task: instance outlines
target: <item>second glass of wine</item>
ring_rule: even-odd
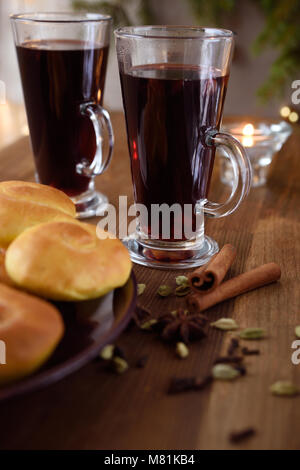
[[[87,13],[25,13],[11,16],[12,24],[24,95],[26,109],[36,170],[36,178],[38,182],[52,186],[63,191],[74,200],[78,218],[92,217],[102,210],[107,203],[107,197],[95,190],[95,176],[102,174],[111,161],[114,139],[109,113],[102,107],[111,27],[111,16]]]
[[[135,202],[139,213],[136,230],[126,241],[133,262],[151,267],[172,269],[189,268],[205,264],[218,250],[217,242],[204,233],[204,215],[216,218],[227,216],[237,209],[248,193],[251,182],[251,164],[240,142],[230,135],[219,131],[226,92],[233,46],[233,33],[228,30],[198,27],[162,26],[123,27],[115,31],[117,52],[126,122]],[[230,196],[225,203],[210,202],[208,198],[211,176],[214,164],[215,151],[217,147],[223,147],[232,164],[234,180]]]

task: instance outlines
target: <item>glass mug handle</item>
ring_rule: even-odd
[[[112,156],[114,144],[114,137],[113,130],[109,114],[101,105],[92,103],[85,103],[80,105],[80,111],[83,116],[89,117],[93,125],[96,138],[96,152],[92,163],[89,163],[86,159],[76,165],[76,171],[80,174],[89,177],[93,177],[101,174],[106,170],[110,163]],[[102,147],[103,137],[102,138],[104,128],[106,128],[108,135],[108,150],[106,158],[103,158],[103,151]]]
[[[234,178],[231,193],[226,202],[222,203],[216,203],[205,200],[203,206],[204,214],[210,217],[217,218],[224,217],[232,213],[236,210],[247,195],[251,186],[252,176],[252,169],[250,161],[243,147],[239,141],[229,134],[209,129],[205,136],[205,142],[208,147],[224,147],[233,167]]]

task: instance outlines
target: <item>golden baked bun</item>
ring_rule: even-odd
[[[71,222],[51,222],[39,225],[27,230],[12,242],[6,252],[5,265],[7,273],[16,284],[22,288],[34,293],[53,300],[82,300],[96,298],[105,294],[111,290],[125,284],[130,274],[131,268],[131,263],[128,251],[118,239],[114,238],[98,239],[94,225],[73,221]]]
[[[37,224],[54,220],[67,220],[76,216],[76,211],[75,206],[69,197],[61,191],[48,186],[30,182],[14,181],[0,182],[0,247],[6,247],[21,233],[26,229]]]
[[[14,284],[10,277],[8,275],[6,271],[5,264],[5,250],[1,248],[0,249],[0,283],[2,283],[10,286],[14,286]]]
[[[42,365],[52,353],[63,336],[64,328],[62,317],[56,308],[47,302],[43,300],[25,293],[21,292],[16,289],[0,284],[0,303],[1,307],[0,316],[0,338],[5,344],[6,364],[0,364],[0,385],[15,381],[32,373]]]

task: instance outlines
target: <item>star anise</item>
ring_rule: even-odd
[[[191,314],[182,309],[179,309],[172,313],[165,314],[159,317],[158,317],[155,329],[160,332],[163,339],[167,341],[182,341],[186,344],[193,340],[201,339],[206,336],[205,327],[208,320],[203,314]]]
[[[140,327],[146,322],[152,319],[153,318],[151,313],[147,309],[137,306],[134,312],[133,319],[134,317],[134,321],[138,327]]]

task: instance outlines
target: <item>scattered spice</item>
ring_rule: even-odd
[[[249,340],[253,340],[262,339],[266,337],[266,333],[264,329],[260,328],[247,328],[243,330],[239,333],[239,334],[242,339]]]
[[[220,357],[215,360],[214,364],[235,364],[239,364],[243,361],[243,357],[241,356],[236,356],[230,355],[232,356],[226,356]]]
[[[137,295],[139,296],[143,294],[146,288],[146,284],[137,284]]]
[[[178,309],[176,314],[166,314],[159,317],[155,326],[156,330],[161,333],[162,338],[168,341],[182,341],[187,344],[192,340],[201,339],[206,336],[205,327],[208,318],[201,314],[192,314],[186,313],[186,311],[182,309]]]
[[[168,389],[168,393],[170,394],[174,394],[192,390],[195,390],[196,378],[194,377],[188,377],[184,378],[172,378]]]
[[[258,349],[252,349],[252,350],[246,347],[243,347],[242,350],[242,354],[245,355],[258,355],[260,354],[260,350]]]
[[[210,324],[212,327],[217,328],[221,330],[227,331],[232,330],[238,329],[238,326],[235,320],[230,318],[221,318],[216,321]]]
[[[295,328],[295,333],[296,337],[300,338],[300,325]]]
[[[197,379],[196,382],[195,386],[195,390],[202,390],[206,388],[206,387],[212,383],[213,379],[212,374],[208,375],[202,379]]]
[[[158,295],[162,297],[166,297],[172,294],[172,288],[168,285],[161,285],[158,289],[157,291]]]
[[[118,374],[123,374],[129,368],[128,364],[125,359],[124,359],[120,357],[114,357],[112,360],[111,364],[112,366],[112,370]]]
[[[183,275],[179,276],[178,275],[175,279],[178,286],[183,285],[187,285],[189,281],[187,277]]]
[[[152,330],[152,328],[157,322],[157,320],[153,318],[151,319],[150,319],[140,325],[140,328],[143,330],[148,330],[148,331]]]
[[[190,292],[190,288],[188,284],[180,284],[175,290],[175,295],[181,297],[188,295]]]
[[[142,356],[137,360],[136,365],[137,368],[144,368],[148,360],[149,356],[148,355],[144,355]]]
[[[295,396],[299,394],[300,392],[299,388],[294,384],[292,382],[286,381],[276,381],[270,388],[270,390],[273,395],[282,396]]]
[[[111,360],[115,357],[119,357],[125,359],[125,355],[123,350],[119,347],[112,344],[108,344],[100,351],[99,356],[101,359],[106,360]]]
[[[247,374],[247,370],[245,366],[241,364],[238,364],[233,367],[238,371],[241,376],[245,376]]]
[[[104,347],[101,351],[100,350],[99,356],[101,359],[106,360],[110,360],[112,359],[114,355],[114,351],[115,347],[113,344],[109,344],[105,346]]]
[[[255,435],[256,434],[256,430],[254,428],[250,427],[239,431],[231,432],[229,436],[229,438],[230,442],[234,443],[238,443],[242,441]]]
[[[185,343],[181,342],[177,342],[176,347],[176,352],[177,356],[183,359],[187,358],[189,354],[189,350]]]
[[[234,337],[234,338],[231,339],[227,352],[228,355],[234,355],[236,351],[239,347],[239,339]]]
[[[176,316],[178,311],[179,310],[174,310],[170,312],[172,315]],[[183,313],[187,315],[188,313],[189,315],[189,311],[187,309],[183,309]]]
[[[153,317],[150,311],[144,308],[137,306],[134,313],[134,317],[135,323],[139,326]]]
[[[233,380],[240,376],[240,372],[235,368],[228,364],[216,364],[212,369],[212,375],[214,379],[221,380]]]
[[[199,391],[205,389],[209,385],[210,385],[213,379],[211,375],[209,375],[202,379],[194,377],[176,378],[172,378],[168,390],[168,394],[175,394],[190,391]]]

